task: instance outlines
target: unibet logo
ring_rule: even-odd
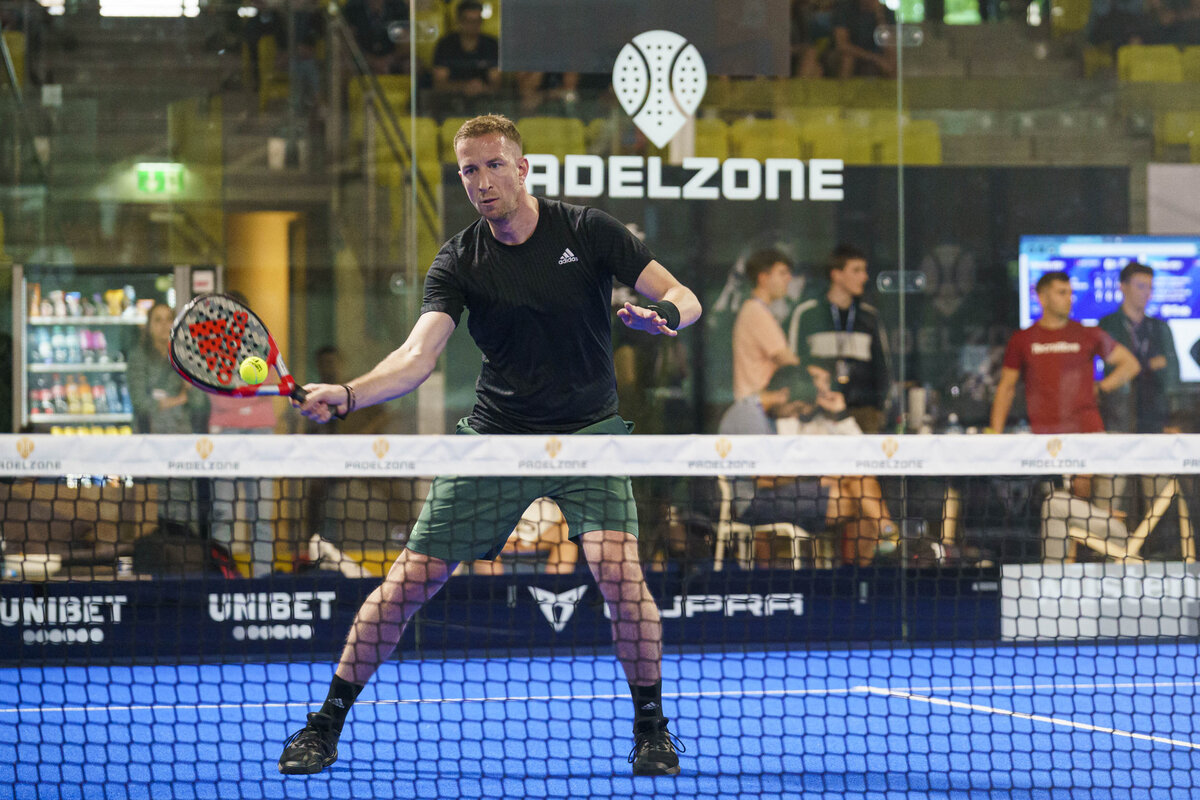
[[[707,85],[707,71],[698,50],[679,34],[663,30],[651,30],[636,36],[622,48],[614,64],[613,73],[613,87],[620,104],[650,141],[658,147],[665,147],[695,112],[705,93]]]
[[[588,589],[587,584],[560,594],[556,594],[542,588],[533,586],[528,587],[534,598],[538,603],[543,614],[556,632],[561,632],[572,617],[578,603]]]

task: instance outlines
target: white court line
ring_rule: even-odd
[[[315,703],[311,701],[283,702],[184,704],[106,705],[43,707],[18,707],[0,708],[0,714],[40,714],[118,711],[193,710],[213,710],[247,708],[276,708],[309,707]],[[628,693],[612,693],[610,694],[471,697],[463,698],[436,698],[356,701],[356,705],[377,705],[381,706],[459,704],[482,703],[619,700],[628,699]],[[849,694],[866,692],[870,687],[857,686],[838,688],[761,690],[740,690],[701,692],[663,692],[665,698],[758,697]]]
[[[917,699],[916,692],[952,692],[956,693],[1046,690],[1064,690],[1158,688],[1169,686],[1199,686],[1200,681],[1155,681],[1157,682],[983,685],[910,687],[876,687],[865,685],[847,687],[799,689],[742,689],[687,692],[664,692],[662,696],[673,699],[758,697],[823,696],[871,693],[878,694],[891,694]],[[312,706],[312,701],[281,702],[179,704],[91,705],[47,707],[16,707],[0,708],[0,715],[117,712],[179,710],[221,710],[247,708],[287,708]],[[629,696],[625,693],[606,694],[502,696],[381,700],[361,700],[356,704],[386,706],[526,702],[623,700]],[[929,702],[949,703],[928,698]]]
[[[1036,722],[1042,722],[1058,726],[1109,734],[1115,736],[1147,741],[1200,750],[1200,744],[1187,741],[1132,732],[1084,723],[1066,719],[1026,713],[982,705],[923,696],[899,690],[869,687],[868,691],[873,694],[894,697],[941,706],[964,710],[995,714]]]

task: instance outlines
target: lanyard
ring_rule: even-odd
[[[835,331],[842,332],[852,332],[854,328],[856,312],[856,306],[852,303],[847,312],[846,325],[842,327],[840,311],[836,304],[832,303],[830,305]]]

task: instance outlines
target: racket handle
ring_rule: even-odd
[[[299,385],[297,383],[289,394],[290,397],[300,403],[304,403],[308,396],[308,392]]]

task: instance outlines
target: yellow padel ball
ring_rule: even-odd
[[[266,379],[268,374],[268,367],[266,362],[261,357],[253,356],[244,360],[241,364],[239,369],[239,373],[241,377],[247,384],[256,385],[263,383]]]

